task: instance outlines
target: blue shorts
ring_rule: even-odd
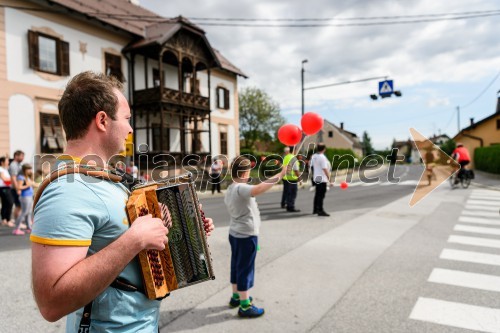
[[[255,261],[257,253],[258,236],[250,236],[246,238],[237,238],[229,235],[229,240],[231,247],[231,267],[230,280],[231,284],[237,284],[237,291],[246,291],[253,287],[254,283]]]

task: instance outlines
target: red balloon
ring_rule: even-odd
[[[340,185],[341,189],[342,189],[344,190],[348,188],[348,183],[344,181],[343,182],[342,181]]]
[[[306,135],[313,135],[320,131],[322,129],[324,121],[322,117],[316,113],[312,112],[307,112],[302,116],[301,120],[301,124],[303,131]]]
[[[287,146],[294,146],[300,142],[302,138],[302,133],[301,129],[297,126],[292,124],[286,124],[282,126],[281,126],[279,130],[278,131],[278,138],[280,142]]]

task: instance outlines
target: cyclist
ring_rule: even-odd
[[[460,169],[456,178],[455,183],[458,183],[459,181],[462,177],[465,171],[464,167],[470,163],[470,155],[468,150],[463,144],[459,142],[456,147],[452,154],[452,158],[456,160],[460,165]]]

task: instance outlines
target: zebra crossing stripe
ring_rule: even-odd
[[[500,292],[500,277],[498,276],[483,274],[466,272],[462,271],[445,269],[438,268],[434,268],[428,280],[430,282],[477,289],[491,291]]]
[[[495,248],[500,248],[500,240],[476,237],[462,236],[452,235],[448,237],[448,242],[453,243],[469,245],[486,247]]]
[[[479,252],[467,251],[451,249],[443,249],[440,255],[440,259],[443,259],[457,261],[482,264],[497,266],[500,266],[500,255]]]
[[[473,205],[466,205],[465,209],[471,210],[490,211],[494,212],[500,212],[500,203],[499,206],[495,207],[496,206],[491,206]],[[499,217],[500,217],[500,213],[499,213]]]
[[[469,205],[476,205],[487,206],[491,206],[500,207],[500,203],[494,201],[476,200],[468,200],[466,204]]]
[[[500,213],[498,211],[496,212],[492,212],[478,211],[468,210],[464,209],[462,212],[462,215],[468,215],[486,217],[500,217]]]
[[[493,190],[487,191],[475,190],[471,192],[474,196],[474,194],[481,195],[486,195],[500,198],[500,192],[498,191],[491,191]]]
[[[470,223],[480,224],[495,225],[500,225],[500,219],[491,219],[475,217],[467,216],[460,216],[459,218],[459,222]]]
[[[489,332],[496,333],[500,332],[500,310],[492,308],[472,305],[462,303],[452,302],[430,298],[419,297],[410,315],[411,319],[466,329],[479,332]]]
[[[469,199],[479,200],[483,200],[491,202],[500,202],[500,197],[496,197],[487,195],[474,195],[474,194],[470,196]]]
[[[480,227],[474,226],[460,225],[461,224],[454,226],[454,230],[457,231],[486,234],[491,235],[500,235],[500,229],[496,228],[486,227]]]

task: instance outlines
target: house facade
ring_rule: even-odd
[[[485,147],[495,145],[500,145],[500,90],[497,100],[497,105],[495,113],[477,122],[472,119],[470,125],[459,132],[453,139],[456,142],[462,143],[469,150],[472,160],[474,159],[474,150],[479,147]],[[471,162],[471,167],[474,168],[474,161]]]
[[[44,1],[40,0],[28,0],[22,1],[0,0],[0,115],[0,153],[11,155],[17,149],[25,150],[27,162],[36,154],[60,154],[65,148],[65,135],[59,120],[57,104],[65,86],[71,77],[83,71],[90,70],[113,75],[124,83],[124,93],[132,107],[135,156],[148,149],[146,155],[159,154],[170,154],[180,161],[190,154],[209,155],[223,154],[231,158],[239,154],[238,105],[238,77],[246,76],[210,45],[204,31],[184,18],[166,19],[126,0],[89,0],[84,2],[73,0]]]
[[[312,144],[316,144],[320,142],[324,142],[327,148],[335,148],[350,149],[359,157],[363,157],[363,151],[358,136],[354,133],[348,131],[344,129],[344,124],[342,123],[338,126],[329,121],[325,119],[324,122],[323,127],[317,134],[305,137],[303,147],[307,147]]]

